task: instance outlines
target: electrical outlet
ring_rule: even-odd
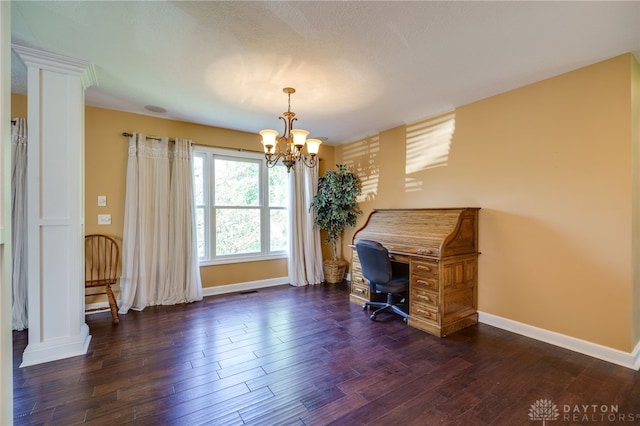
[[[99,214],[98,217],[98,225],[110,225],[111,223],[111,215],[109,214]]]
[[[100,206],[106,206],[107,204],[106,196],[104,195],[98,195],[97,200],[97,205]]]

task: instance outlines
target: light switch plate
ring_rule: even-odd
[[[111,223],[111,215],[109,214],[99,214],[98,217],[98,225],[110,225]]]
[[[106,196],[104,195],[98,195],[97,200],[98,207],[99,206],[106,206],[107,204]]]

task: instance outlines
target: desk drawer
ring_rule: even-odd
[[[409,245],[396,243],[392,244],[385,244],[385,246],[389,251],[393,251],[425,256],[440,257],[440,250],[438,245],[428,246],[425,245],[419,246],[413,244]]]
[[[438,310],[431,306],[423,303],[412,301],[410,304],[410,315],[415,316],[420,319],[425,320],[431,321],[436,323],[439,322],[439,314]]]
[[[410,279],[410,287],[413,289],[429,290],[434,291],[438,291],[439,286],[439,282],[437,278],[432,278],[411,274]]]
[[[419,259],[411,258],[411,275],[418,275],[423,277],[438,278],[439,274],[439,265],[437,261],[428,261],[423,259]]]
[[[438,309],[438,294],[431,292],[423,290],[423,289],[414,288],[411,290],[410,301],[417,303],[424,304],[434,309]]]
[[[362,274],[362,272],[354,268],[354,269],[351,274],[351,282],[352,284],[356,284],[362,286],[366,286],[368,289],[368,284],[366,280]]]
[[[367,300],[371,300],[370,297],[369,286],[367,285],[360,285],[356,283],[352,282],[351,285],[351,293]]]

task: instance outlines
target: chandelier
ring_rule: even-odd
[[[295,89],[290,87],[285,87],[282,91],[288,95],[288,110],[278,118],[284,122],[284,132],[280,137],[277,130],[266,129],[259,132],[262,137],[262,142],[268,167],[273,167],[281,158],[283,163],[287,168],[288,173],[297,161],[301,161],[308,167],[314,167],[317,162],[317,156],[321,142],[319,139],[306,139],[309,131],[293,128],[293,122],[297,120],[294,112],[291,112],[290,102],[291,94],[295,93]],[[306,143],[307,156],[302,151]]]

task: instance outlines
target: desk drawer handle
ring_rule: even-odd
[[[427,266],[423,265],[417,265],[417,269],[425,271],[431,271],[431,268]]]
[[[432,298],[428,296],[422,295],[417,295],[417,299],[426,301],[435,304],[435,300]]]
[[[424,285],[426,286],[430,286],[432,285],[428,282],[423,280],[418,279],[416,282],[418,284]]]
[[[354,288],[355,292],[363,294],[366,292],[362,289],[358,288]]]
[[[421,315],[427,317],[431,318],[433,317],[433,313],[431,311],[427,311],[419,309],[417,309],[416,312]]]
[[[434,252],[430,249],[417,249],[417,253],[420,254],[431,254]]]

